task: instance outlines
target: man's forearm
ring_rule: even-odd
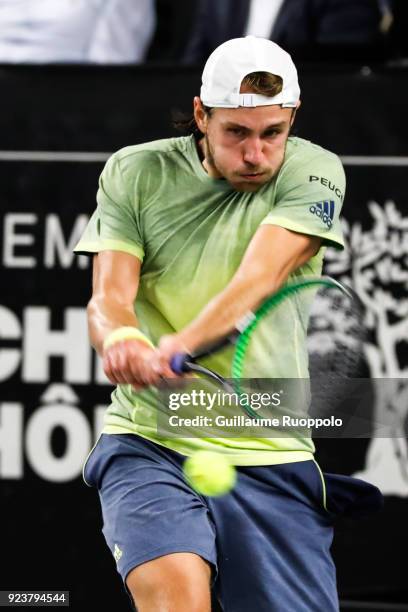
[[[216,296],[188,326],[180,332],[179,337],[187,348],[191,352],[204,345],[209,344],[221,338],[231,332],[242,317],[249,311],[256,310],[266,298],[277,291],[286,281],[289,274],[307,262],[310,258],[316,254],[320,246],[320,239],[291,232],[283,228],[272,226],[262,226],[258,231],[248,247],[240,267],[233,278],[224,290]]]
[[[191,352],[195,351],[197,348],[213,342],[226,335],[233,330],[237,322],[249,311],[256,310],[267,297],[279,289],[285,279],[279,276],[273,278],[266,278],[265,273],[249,277],[237,275],[223,291],[213,298],[196,319],[180,332],[180,337]]]
[[[87,308],[89,335],[91,343],[100,356],[102,354],[104,341],[108,334],[119,327],[125,326],[138,327],[138,322],[135,314],[133,308],[112,300],[93,298],[89,303]]]

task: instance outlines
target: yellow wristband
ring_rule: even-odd
[[[124,326],[114,330],[108,334],[104,341],[103,345],[103,349],[105,350],[114,344],[121,341],[133,339],[140,340],[152,348],[155,348],[154,345],[146,335],[142,331],[135,327],[128,326]]]

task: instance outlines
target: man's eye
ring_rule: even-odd
[[[281,132],[278,130],[270,130],[264,133],[267,138],[272,137],[273,137],[279,134]]]
[[[243,134],[243,130],[240,128],[228,128],[228,132],[233,134],[236,135],[241,135]]]

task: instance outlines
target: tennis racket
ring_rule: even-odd
[[[247,396],[247,390],[262,389],[264,381],[271,378],[310,378],[312,390],[312,405],[316,413],[333,409],[342,397],[341,391],[347,389],[348,381],[363,376],[365,367],[364,350],[366,335],[364,324],[364,309],[361,301],[351,288],[328,276],[303,278],[287,284],[265,301],[256,312],[248,312],[237,324],[233,332],[223,339],[192,354],[180,353],[173,356],[170,365],[176,374],[192,372],[209,378],[229,392]],[[201,363],[205,358],[215,355],[230,346],[234,347],[230,378],[223,376]],[[239,403],[247,415],[254,419],[260,418],[260,410],[254,410],[251,401]],[[289,330],[297,346],[287,345],[282,330]]]

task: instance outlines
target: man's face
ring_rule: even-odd
[[[202,143],[205,157],[204,166],[208,173],[215,178],[225,178],[237,191],[246,192],[252,192],[256,191],[275,176],[283,163],[286,144],[294,117],[293,109],[274,105],[235,109],[213,108],[210,118],[204,113],[200,114],[201,101],[196,97],[195,102],[195,116],[200,129],[204,135]]]

